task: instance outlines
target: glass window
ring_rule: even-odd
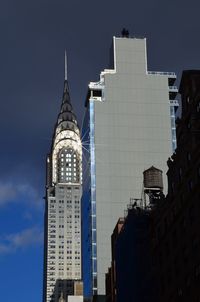
[[[191,155],[188,151],[187,156],[187,160],[190,161],[191,159]]]
[[[92,222],[92,229],[96,229],[96,217],[93,217]]]
[[[96,242],[96,230],[92,230],[92,242]]]
[[[93,272],[97,272],[97,260],[95,259],[93,259]]]
[[[96,258],[97,257],[97,253],[96,244],[93,244],[92,246],[93,252],[92,250],[93,256],[94,257]]]

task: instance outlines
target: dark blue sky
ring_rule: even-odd
[[[128,28],[132,36],[143,36],[147,38],[149,70],[177,72],[179,81],[182,70],[191,68],[200,69],[200,35],[199,16],[200,4],[198,0],[177,0],[173,1],[147,0],[134,1],[130,0],[119,1],[109,0],[105,1],[85,0],[36,0],[32,1],[24,0],[2,0],[0,10],[0,135],[1,139],[0,176],[0,262],[1,269],[0,279],[0,289],[2,301],[7,302],[15,301],[28,302],[41,301],[42,281],[42,243],[43,221],[43,202],[45,179],[45,158],[50,146],[53,127],[59,110],[62,95],[64,75],[64,48],[68,51],[68,74],[72,100],[80,125],[84,111],[84,104],[88,81],[96,81],[101,70],[108,67],[110,46],[113,35],[119,35],[123,27]]]

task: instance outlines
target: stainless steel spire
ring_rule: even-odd
[[[74,301],[73,296],[77,295],[76,288],[83,287],[82,282],[82,273],[81,220],[82,175],[82,146],[80,137],[80,133],[70,99],[67,75],[67,56],[65,50],[65,68],[64,89],[61,107],[55,127],[51,147],[51,151],[47,158],[47,174],[46,191],[45,214],[45,244],[44,289],[44,297],[43,302],[59,302]],[[78,301],[83,301],[82,292],[79,291],[80,296]],[[71,296],[71,300],[67,297]]]
[[[65,48],[65,81],[67,81],[67,53]]]

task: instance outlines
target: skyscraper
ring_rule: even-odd
[[[65,72],[64,89],[61,107],[54,130],[52,142],[51,151],[47,158],[46,200],[45,201],[45,242],[44,265],[44,293],[43,302],[70,301],[70,296],[82,296],[82,274],[81,251],[81,207],[82,185],[82,147],[79,130],[76,117],[74,113],[70,99],[66,68],[65,66]],[[71,300],[76,301],[72,297]]]
[[[146,39],[128,38],[127,36],[122,38],[113,38],[112,67],[101,72],[99,82],[90,82],[86,102],[87,112],[84,124],[84,130],[90,143],[90,189],[86,192],[91,196],[88,202],[91,207],[91,237],[89,241],[92,262],[90,271],[84,271],[85,277],[92,273],[92,293],[105,294],[105,274],[111,261],[110,248],[110,236],[117,220],[122,214],[131,197],[141,198],[142,188],[142,172],[153,165],[160,169],[164,172],[164,192],[167,192],[167,180],[165,174],[167,170],[166,161],[176,147],[175,124],[175,112],[179,102],[175,98],[178,90],[174,85],[176,78],[175,72],[161,72],[147,71]]]

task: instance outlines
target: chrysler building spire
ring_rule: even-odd
[[[47,175],[45,213],[45,237],[44,298],[43,302],[53,302],[68,301],[68,295],[75,295],[76,283],[82,284],[81,240],[81,208],[82,186],[82,147],[77,120],[72,108],[67,77],[67,57],[65,51],[65,67],[64,90],[60,110],[54,130],[52,142],[51,151],[47,158]]]
[[[76,115],[74,114],[73,109],[71,102],[69,90],[69,86],[67,78],[67,58],[66,49],[65,52],[65,73],[64,86],[62,102],[60,112],[58,116],[57,123],[57,127],[61,127],[61,125],[63,129],[70,129],[78,134],[79,134],[79,130],[78,128]]]
[[[65,49],[65,81],[67,81],[67,53]]]

